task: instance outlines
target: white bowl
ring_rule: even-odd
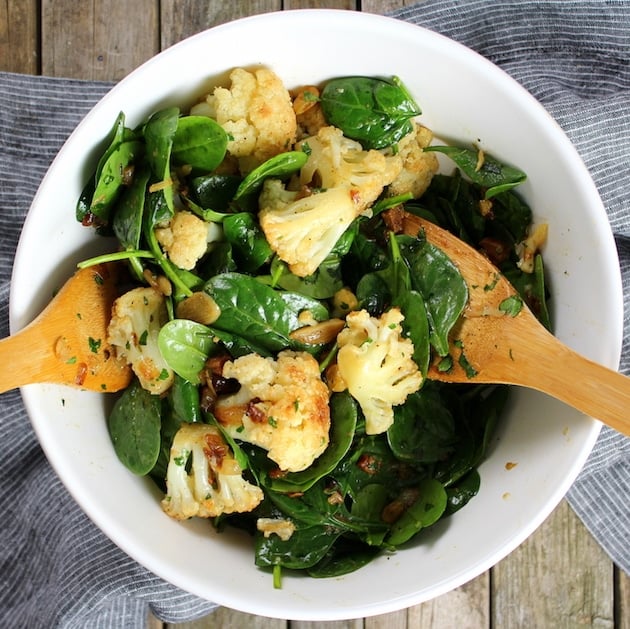
[[[570,142],[540,104],[506,74],[472,51],[442,36],[407,23],[364,13],[309,10],[266,14],[226,24],[187,39],[147,62],[113,88],[80,124],[59,153],[43,181],[28,216],[16,256],[11,299],[11,327],[15,331],[30,321],[50,298],[51,289],[71,274],[74,264],[107,244],[74,221],[74,205],[96,154],[120,109],[126,111],[131,127],[158,108],[172,104],[187,105],[232,67],[264,64],[274,69],[290,87],[348,74],[399,75],[423,107],[422,122],[443,137],[478,143],[499,157],[522,168],[529,176],[520,190],[533,209],[537,221],[547,221],[551,230],[545,256],[550,279],[557,337],[581,353],[614,369],[618,364],[622,334],[622,294],[616,251],[604,208],[584,166]],[[150,481],[132,476],[116,459],[105,425],[106,397],[53,386],[30,385],[22,390],[25,404],[46,455],[65,485],[90,518],[125,552],[158,575],[184,589],[225,606],[255,614],[289,619],[332,620],[381,614],[416,604],[451,590],[487,570],[527,538],[553,510],[573,482],[597,438],[601,424],[541,394],[518,390],[487,461],[481,467],[481,492],[462,511],[438,525],[422,543],[381,558],[357,572],[340,578],[318,580],[287,574],[280,590],[273,590],[270,574],[254,567],[251,540],[235,532],[217,535],[205,520],[178,523],[162,514],[158,493]],[[46,273],[32,273],[34,256],[48,265]],[[506,462],[519,463],[507,471]]]

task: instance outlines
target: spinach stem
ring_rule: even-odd
[[[127,251],[122,251],[104,254],[87,259],[82,261],[77,264],[78,269],[82,269],[104,263],[127,260],[135,258],[154,258],[154,254],[149,251],[143,250],[129,250]]]

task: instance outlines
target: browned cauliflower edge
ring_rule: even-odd
[[[214,408],[214,415],[230,436],[256,445],[268,451],[268,457],[276,463],[281,470],[294,472],[306,469],[328,447],[330,426],[329,389],[321,378],[318,362],[309,353],[286,350],[279,353],[277,359],[263,357],[256,354],[249,354],[225,363],[222,377],[237,379],[241,387],[237,393],[220,398]]]
[[[243,471],[216,426],[199,423],[185,423],[179,428],[172,442],[166,480],[167,492],[161,503],[163,510],[171,517],[180,520],[196,517],[215,517],[222,514],[253,511],[263,499],[263,493],[260,488],[244,479],[242,475]]]
[[[154,287],[140,287],[131,290],[118,297],[113,304],[111,320],[108,326],[108,341],[114,348],[117,356],[130,364],[142,387],[154,394],[161,394],[170,388],[174,379],[174,373],[164,360],[158,346],[158,337],[160,329],[169,320],[164,295]]]
[[[241,68],[234,69],[230,74],[230,87],[217,87],[206,98],[204,102],[192,108],[191,113],[211,116],[222,126],[230,138],[227,147],[228,153],[237,158],[241,172],[246,173],[273,156],[288,150],[295,143],[297,128],[296,117],[290,95],[280,78],[270,69],[263,67],[251,71]]]

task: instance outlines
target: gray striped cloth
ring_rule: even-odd
[[[626,329],[621,370],[630,374],[630,307],[630,164],[630,1],[573,2],[564,0],[506,2],[427,0],[394,13],[396,17],[436,30],[471,47],[498,64],[535,95],[563,127],[580,152],[597,185],[607,208],[618,246],[625,289]],[[216,606],[169,585],[127,557],[94,526],[73,501],[48,464],[27,419],[19,393],[9,392],[0,396],[0,500],[0,626],[15,628],[144,628],[149,608],[167,623],[192,620],[211,612]],[[12,262],[23,219],[39,183],[59,147],[85,113],[110,88],[108,84],[0,73],[0,319],[3,337],[8,334],[8,296]],[[630,573],[630,440],[604,428],[588,463],[567,496],[572,506],[608,554],[621,568]]]

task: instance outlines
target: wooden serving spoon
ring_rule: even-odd
[[[436,360],[431,366],[428,374],[431,379],[457,383],[503,383],[523,386],[541,391],[610,426],[620,432],[630,436],[630,378],[598,364],[582,356],[560,342],[542,325],[525,304],[514,317],[498,308],[505,299],[517,294],[515,289],[486,257],[449,232],[425,220],[407,213],[403,222],[403,232],[415,236],[422,229],[428,241],[443,250],[458,268],[468,287],[469,299],[464,312],[452,333],[449,345],[453,362],[451,370],[441,371]]]
[[[106,331],[110,320],[112,304],[117,296],[117,266],[113,264],[101,264],[78,271],[65,284],[46,308],[34,321],[13,336],[0,340],[0,393],[31,383],[51,383],[68,385],[83,389],[104,392],[113,392],[125,388],[131,380],[131,368],[116,359],[113,350],[106,340]]]

